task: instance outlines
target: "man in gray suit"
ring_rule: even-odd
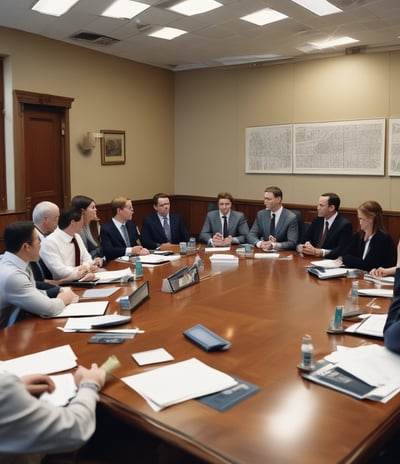
[[[282,206],[282,202],[283,194],[280,188],[273,186],[266,188],[264,192],[264,203],[266,209],[259,211],[248,235],[247,241],[255,246],[264,250],[286,250],[295,249],[299,238],[297,215]]]
[[[208,211],[205,221],[199,236],[199,241],[212,246],[229,246],[235,244],[245,243],[247,235],[249,231],[248,225],[243,213],[231,209],[232,207],[233,198],[231,194],[227,192],[222,192],[217,195],[218,210]]]

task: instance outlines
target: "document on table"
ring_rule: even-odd
[[[338,268],[342,266],[340,265],[338,265],[336,260],[332,259],[325,259],[321,260],[311,261],[311,265],[322,268]]]
[[[98,288],[90,289],[86,290],[80,298],[86,299],[105,298],[109,297],[120,289],[120,287],[107,287],[103,288]]]
[[[367,288],[369,289],[359,289],[358,291],[358,295],[360,296],[377,297],[381,297],[392,298],[393,296],[393,289],[372,288]]]
[[[374,336],[374,337],[383,338],[383,331],[387,318],[387,314],[371,314],[366,316],[363,320],[352,325],[345,329],[345,332],[349,334],[356,334]]]
[[[379,285],[394,285],[394,276],[378,277],[373,276],[370,274],[365,274],[364,277],[365,280],[371,281]]]
[[[56,406],[63,406],[67,405],[72,398],[76,395],[77,389],[73,375],[74,374],[68,373],[66,374],[54,375],[50,376],[53,381],[55,385],[55,390],[51,393],[45,392],[40,396],[40,400],[50,403]]]
[[[5,361],[0,361],[0,371],[7,371],[19,376],[38,373],[49,374],[66,370],[76,367],[76,360],[77,358],[70,345],[65,345],[57,347]]]
[[[222,372],[208,366],[195,358],[191,359],[120,379],[143,397],[155,411],[159,411],[169,406],[195,398],[233,387],[237,382],[234,378]]]
[[[129,267],[123,270],[109,271],[105,271],[103,270],[95,273],[96,284],[117,282],[121,280],[127,280],[134,277],[131,268]]]
[[[230,251],[231,247],[229,246],[224,246],[222,247],[206,247],[204,251],[207,252],[211,252],[220,251],[218,252],[226,251]]]
[[[61,312],[56,315],[49,317],[54,318],[58,318],[78,316],[90,316],[103,315],[106,310],[108,305],[108,301],[96,301],[94,302],[88,302],[72,303],[64,308]]]
[[[68,332],[69,331],[82,331],[91,330],[95,331],[99,328],[104,328],[116,325],[130,322],[131,318],[129,317],[117,314],[109,314],[109,315],[89,317],[71,318],[68,319],[64,327],[64,331]]]
[[[238,263],[239,260],[238,256],[237,256],[230,254],[220,254],[219,253],[211,255],[210,260],[212,262],[232,263]]]
[[[385,403],[400,391],[400,357],[398,354],[391,352],[384,347],[375,344],[371,344],[332,353],[324,358],[330,363],[309,374],[305,374],[302,376],[316,382],[356,397],[360,399],[369,399]]]

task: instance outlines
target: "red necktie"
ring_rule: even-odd
[[[75,237],[75,235],[70,242],[73,243],[75,252],[75,265],[76,267],[80,265],[80,249],[77,241]]]

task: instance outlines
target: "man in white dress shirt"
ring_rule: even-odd
[[[102,258],[95,258],[94,261],[86,248],[79,233],[83,226],[83,221],[82,212],[73,208],[69,208],[62,211],[59,218],[58,228],[41,242],[40,256],[43,261],[52,274],[54,280],[72,281],[84,278],[86,280],[93,280],[94,274],[102,264]]]

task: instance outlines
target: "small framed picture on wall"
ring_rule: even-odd
[[[125,164],[126,160],[125,141],[125,131],[111,130],[100,130],[103,135],[101,142],[101,165],[108,165]]]

